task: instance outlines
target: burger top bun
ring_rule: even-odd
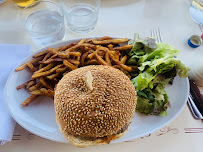
[[[109,66],[97,65],[92,65],[79,68],[70,72],[63,77],[57,85],[55,92],[54,102],[56,114],[56,120],[59,126],[60,130],[65,137],[69,134],[75,137],[94,137],[98,138],[117,134],[123,127],[129,124],[133,115],[135,111],[136,105],[136,92],[134,87],[130,80],[124,73],[119,70]],[[91,73],[92,78],[92,82],[90,81],[92,88],[88,86],[87,79],[87,73]]]

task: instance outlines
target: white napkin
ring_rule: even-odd
[[[8,77],[11,72],[23,58],[27,57],[31,52],[31,46],[29,45],[25,45],[5,44],[0,44],[0,145],[12,140],[12,138],[16,123],[10,115],[9,111],[8,111],[7,107],[4,102],[4,88]]]

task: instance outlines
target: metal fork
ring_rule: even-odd
[[[155,28],[154,28],[150,30],[151,36],[152,37],[154,37],[158,43],[161,43],[162,41],[161,32],[160,34],[160,29],[161,28],[157,27]]]

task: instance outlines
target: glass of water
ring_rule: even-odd
[[[21,15],[21,21],[25,28],[27,30],[35,44],[41,47],[44,47],[51,44],[61,40],[65,37],[65,31],[64,18],[63,11],[59,5],[53,2],[49,1],[35,1],[35,2],[28,5],[22,10]],[[37,5],[34,4],[36,3]]]
[[[203,0],[192,0],[192,3],[190,7],[190,15],[193,20],[197,23],[201,25],[203,25]]]
[[[67,22],[67,27],[68,25],[69,29],[76,33],[80,33],[82,34],[90,32],[95,28],[98,18],[98,16],[101,0],[60,0],[60,3],[62,8],[64,12],[65,17]]]

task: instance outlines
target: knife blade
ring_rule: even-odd
[[[190,84],[190,93],[195,104],[198,109],[203,116],[203,96],[200,91],[196,84],[195,84],[194,80],[191,79],[189,80]]]

